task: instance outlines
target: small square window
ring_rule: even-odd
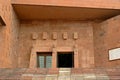
[[[38,52],[37,55],[38,68],[51,68],[52,62],[52,53],[50,52]]]

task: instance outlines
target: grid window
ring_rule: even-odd
[[[52,53],[48,52],[45,52],[41,53],[43,52],[39,52],[37,53],[37,57],[38,67],[41,68],[51,68],[52,62]]]

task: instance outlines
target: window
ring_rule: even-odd
[[[41,68],[51,68],[52,62],[52,53],[50,52],[45,52],[41,53],[43,52],[39,52],[37,53],[37,57],[38,67]]]

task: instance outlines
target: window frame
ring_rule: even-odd
[[[44,68],[47,68],[46,63],[47,63],[46,58],[47,60],[47,56],[51,56],[52,57],[52,52],[37,52],[37,67],[40,68],[41,68],[39,62],[39,56],[44,56]],[[52,58],[51,59],[51,64],[52,62]],[[52,68],[52,63],[51,66]]]

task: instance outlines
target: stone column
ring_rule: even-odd
[[[37,55],[35,50],[34,49],[33,47],[31,50],[30,62],[29,67],[30,68],[37,68]]]
[[[75,45],[74,50],[74,68],[79,68],[79,57],[77,45]]]
[[[52,56],[52,68],[57,68],[57,52],[55,47],[53,47]]]

